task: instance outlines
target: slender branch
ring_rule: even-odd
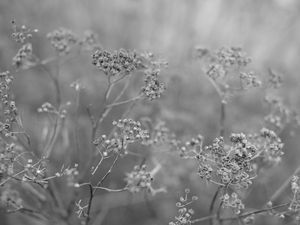
[[[119,157],[119,155],[117,154],[112,164],[107,172],[97,184],[96,186],[101,186],[101,185],[109,175],[111,172],[113,168],[116,164],[117,161]]]
[[[242,218],[244,218],[253,215],[259,214],[270,211],[271,210],[282,208],[287,206],[291,203],[282,203],[284,204],[277,205],[272,207],[259,210],[254,210],[256,211],[249,212],[232,217],[229,217],[219,218],[219,221],[223,221],[238,220]],[[218,215],[216,214],[214,215],[206,216],[201,218],[195,219],[191,221],[192,224],[205,221],[210,220],[217,218]]]
[[[114,107],[117,106],[128,103],[138,100],[143,96],[141,95],[139,95],[135,97],[130,99],[119,102],[116,102],[106,106],[108,108]]]
[[[221,100],[221,108],[220,123],[220,136],[223,137],[224,137],[225,131],[225,123],[226,113],[225,109],[226,105],[226,101],[225,100]]]
[[[87,213],[85,224],[87,225],[89,223],[90,219],[90,212],[91,210],[92,202],[94,195],[94,189],[92,185],[90,183],[89,185],[90,195],[88,204]]]
[[[214,207],[215,204],[219,193],[221,189],[221,187],[219,186],[213,197],[213,198],[210,204],[209,210],[209,214],[211,215],[213,211]],[[213,218],[211,218],[210,221],[210,225],[213,225]]]
[[[290,177],[277,189],[277,192],[276,190],[274,194],[273,194],[268,202],[272,202],[278,198],[279,196],[287,187],[289,185],[292,178],[292,177],[300,172],[300,164],[294,171]]]

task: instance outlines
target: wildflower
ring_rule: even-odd
[[[242,51],[242,48],[238,47],[223,47],[216,52],[216,59],[218,62],[219,63],[225,67],[235,66],[239,66],[244,67],[248,65],[251,61],[252,60],[248,57],[247,57],[246,53]]]
[[[240,214],[241,212],[245,207],[241,200],[235,192],[234,192],[230,195],[227,193],[224,194],[221,198],[223,205],[224,208],[231,208],[235,214]]]
[[[85,31],[84,33],[84,37],[79,41],[79,45],[81,45],[83,49],[89,51],[94,49],[98,47],[99,47],[99,43],[97,34],[91,31]]]
[[[151,191],[151,186],[153,179],[151,172],[147,171],[147,167],[145,164],[141,166],[135,166],[132,172],[126,174],[126,176],[125,180],[127,184],[126,186],[130,192],[135,193],[142,191],[142,190]]]
[[[175,221],[170,222],[169,225],[191,225],[192,223],[192,216],[194,215],[194,211],[190,206],[193,202],[197,200],[199,198],[196,196],[192,196],[191,200],[190,198],[189,200],[188,195],[190,191],[191,190],[187,189],[185,190],[185,194],[184,198],[183,196],[180,197],[178,203],[177,201],[176,206],[178,209],[178,214],[179,215],[175,216]]]
[[[18,26],[15,21],[14,19],[12,22],[13,33],[11,35],[12,39],[18,43],[23,43],[27,40],[32,38],[32,34],[38,32],[38,30],[36,29],[33,30],[25,26],[26,25]]]
[[[151,69],[149,69],[145,71],[145,76],[144,85],[142,88],[142,92],[149,100],[153,100],[161,97],[162,93],[166,90],[164,82],[163,84],[159,79],[159,76],[160,70],[156,69],[157,70]]]
[[[149,138],[149,133],[148,131],[143,129],[142,125],[139,121],[135,121],[131,119],[121,119],[118,121],[113,121],[113,125],[117,128],[116,132],[113,135],[113,137],[109,138],[105,135],[103,135],[98,138],[93,142],[97,146],[101,146],[103,150],[103,156],[107,156],[110,152],[113,152],[121,154],[127,154],[127,150],[128,144],[136,142],[141,143],[142,143],[146,142]]]
[[[256,75],[254,75],[254,72],[240,72],[240,75],[241,85],[243,89],[248,89],[252,87],[258,87],[262,85],[260,84],[262,84],[260,80],[259,81]]]
[[[47,34],[47,37],[50,41],[52,46],[58,53],[59,54],[68,54],[70,51],[72,46],[76,44],[78,40],[77,39],[77,38],[73,32],[65,28],[60,28],[58,29],[53,31]]]
[[[14,55],[13,61],[13,65],[14,65],[18,68],[27,68],[35,64],[34,59],[32,48],[32,47],[31,43],[26,43],[20,48],[15,56]]]
[[[269,87],[276,89],[280,88],[282,85],[283,81],[281,76],[273,71],[274,70],[270,69],[268,71],[269,78],[268,76],[268,82],[267,80]]]
[[[114,76],[122,74],[125,75],[129,74],[139,68],[139,62],[140,62],[136,53],[132,51],[127,51],[123,49],[121,49],[112,53],[108,51],[104,50],[96,49],[92,56],[92,64],[102,71],[108,76]]]

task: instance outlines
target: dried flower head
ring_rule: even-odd
[[[113,125],[116,127],[116,131],[113,136],[114,137],[109,138],[105,135],[103,135],[95,140],[94,143],[97,146],[101,148],[103,152],[103,156],[107,156],[109,153],[114,152],[120,154],[127,154],[127,150],[128,144],[136,142],[138,143],[142,143],[146,142],[149,138],[149,132],[146,130],[142,128],[142,124],[138,121],[135,121],[131,119],[121,119],[118,121],[113,121]]]
[[[23,43],[27,40],[31,39],[33,35],[33,33],[37,33],[38,31],[37,29],[33,29],[33,30],[25,26],[26,25],[18,26],[15,21],[14,19],[12,22],[13,33],[11,35],[12,39],[18,43]]]
[[[114,52],[110,52],[105,50],[98,49],[93,53],[92,58],[92,64],[105,73],[107,76],[126,75],[131,73],[140,67],[140,62],[139,58],[135,52],[133,51],[127,51],[123,49]]]
[[[152,185],[153,178],[150,171],[147,170],[147,166],[145,164],[141,166],[135,166],[132,172],[126,174],[126,176],[125,180],[127,184],[126,186],[129,192],[136,193],[141,191],[144,190],[151,192],[152,190],[151,183]]]
[[[189,189],[185,189],[185,195],[180,197],[178,203],[177,201],[176,206],[178,209],[178,214],[179,215],[175,216],[175,220],[169,223],[169,225],[191,225],[192,223],[192,216],[194,215],[194,211],[190,206],[193,202],[197,200],[199,198],[196,196],[192,196],[192,199],[188,198],[188,195],[190,191]]]
[[[60,28],[58,29],[53,31],[47,34],[47,37],[50,41],[52,46],[58,53],[59,54],[68,54],[70,51],[72,46],[76,44],[78,41],[76,36],[72,31],[65,28]]]
[[[32,45],[31,43],[26,43],[19,49],[17,53],[13,58],[13,66],[14,64],[17,68],[21,68],[25,69],[31,67],[29,66],[35,65],[36,61],[36,60],[33,54]]]
[[[238,196],[237,193],[233,192],[230,196],[228,193],[226,193],[221,197],[222,205],[225,208],[231,208],[235,214],[240,214],[241,212],[245,207],[241,200]]]

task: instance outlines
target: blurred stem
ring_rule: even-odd
[[[291,203],[282,203],[284,204],[277,205],[273,207],[263,209],[250,212],[249,212],[232,217],[229,217],[219,218],[219,221],[227,221],[240,220],[241,218],[245,218],[249,216],[264,213],[275,209],[279,209],[287,206]],[[215,215],[211,215],[197,219],[192,220],[191,222],[192,224],[202,222],[209,220],[212,220],[217,218],[218,216],[216,213]]]
[[[294,171],[290,177],[277,189],[277,192],[276,190],[274,194],[273,194],[268,202],[272,202],[277,199],[280,195],[287,187],[289,185],[292,178],[292,177],[300,172],[300,164]]]
[[[94,195],[94,189],[92,185],[90,183],[89,185],[90,195],[88,204],[87,215],[86,219],[85,224],[86,225],[89,223],[90,219],[90,214],[92,203],[92,202]]]
[[[224,137],[225,133],[225,126],[226,110],[226,101],[222,99],[221,102],[221,108],[220,123],[220,136],[223,137]]]
[[[209,210],[209,214],[212,215],[215,203],[216,203],[217,199],[218,196],[221,189],[220,185],[214,195],[210,204]],[[211,218],[210,221],[210,225],[213,225],[213,218]]]

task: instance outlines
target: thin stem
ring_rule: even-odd
[[[89,191],[90,195],[88,205],[87,211],[87,215],[85,224],[87,225],[89,223],[90,219],[90,214],[92,203],[92,202],[94,195],[94,189],[92,185],[90,184],[89,183],[89,187],[90,193]]]
[[[242,218],[244,218],[253,215],[259,214],[270,211],[271,210],[282,208],[287,206],[291,203],[282,203],[284,204],[277,205],[272,207],[259,210],[257,210],[250,212],[235,216],[236,217],[229,217],[219,218],[219,221],[223,221],[238,220]],[[192,224],[195,223],[201,222],[209,220],[213,220],[213,219],[217,218],[218,215],[216,214],[214,215],[212,215],[204,217],[197,219],[192,220],[191,222]]]
[[[210,204],[209,210],[209,214],[212,214],[214,207],[215,204],[219,193],[221,189],[221,187],[219,186],[213,197],[213,198]],[[213,218],[211,218],[210,221],[210,225],[213,225]]]
[[[103,177],[97,184],[96,186],[101,186],[101,185],[109,175],[111,172],[117,161],[119,157],[119,155],[117,154],[112,164],[107,172]]]
[[[300,164],[294,171],[290,177],[279,187],[271,197],[269,201],[272,202],[278,198],[279,196],[287,187],[289,185],[292,178],[292,177],[300,172]]]
[[[221,100],[221,108],[220,123],[220,136],[223,137],[224,137],[225,131],[225,124],[226,112],[225,108],[226,106],[226,102],[225,100]]]
[[[117,106],[128,103],[135,101],[141,98],[142,96],[143,95],[139,95],[135,97],[130,99],[119,102],[116,102],[106,106],[108,108],[114,107]]]

